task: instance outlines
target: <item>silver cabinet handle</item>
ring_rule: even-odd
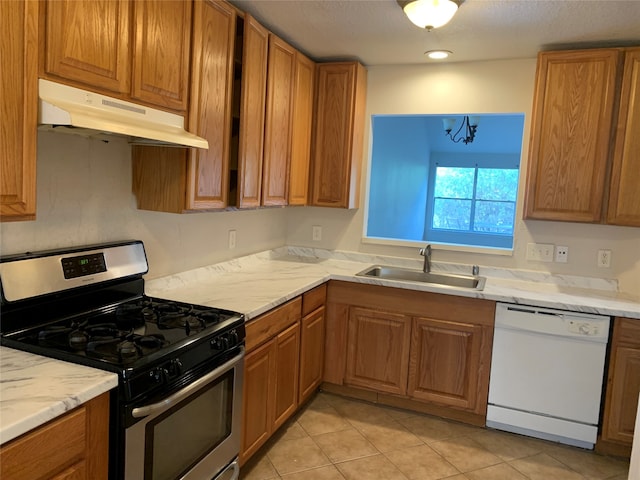
[[[214,380],[221,375],[232,368],[244,358],[244,347],[241,347],[240,353],[233,358],[177,392],[169,396],[163,400],[156,403],[135,408],[131,411],[134,418],[142,418],[159,411],[165,410],[188,396],[195,391]]]

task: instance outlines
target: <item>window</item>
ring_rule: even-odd
[[[443,134],[442,119],[453,117],[428,115],[416,116],[373,116],[373,141],[365,237],[371,239],[398,242],[429,242],[506,249],[512,249],[524,115],[482,115],[475,140],[467,145],[454,143]]]

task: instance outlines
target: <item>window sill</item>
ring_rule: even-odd
[[[431,244],[436,250],[464,252],[483,254],[502,256],[513,256],[513,249],[494,248],[442,243],[425,241],[404,240],[376,237],[362,237],[361,242],[365,244],[399,246],[415,248],[423,247],[427,244]]]

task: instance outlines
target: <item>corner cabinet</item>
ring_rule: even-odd
[[[634,433],[636,415],[640,390],[640,320],[615,317],[605,397],[605,405],[601,437],[596,446],[597,450],[618,455],[630,456]]]
[[[359,203],[359,193],[365,122],[366,94],[366,69],[358,62],[318,63],[317,71],[316,119],[312,147],[312,170],[310,184],[310,205],[328,207],[357,208]]]
[[[41,2],[31,1],[13,2],[13,1],[0,2],[0,22],[5,38],[0,44],[0,128],[0,221],[23,220],[34,220],[36,212],[36,160],[38,93],[37,89],[38,51],[38,10]]]
[[[404,408],[417,410],[479,425],[484,425],[486,415],[495,308],[495,302],[491,301],[346,282],[330,281],[327,298],[324,384],[323,388],[345,394],[354,394],[368,400]]]
[[[640,184],[640,122],[640,47],[626,50],[619,114],[616,132],[607,220],[608,224],[640,227],[640,196],[637,189]]]

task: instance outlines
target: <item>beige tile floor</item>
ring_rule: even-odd
[[[314,399],[283,427],[241,470],[240,480],[435,480],[439,479],[462,480],[568,480],[592,479],[626,480],[629,466],[627,461],[553,443],[512,434],[470,426],[430,416],[361,402],[326,393],[319,393]]]

